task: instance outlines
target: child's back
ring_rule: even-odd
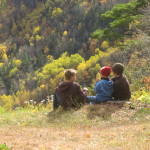
[[[123,76],[117,77],[112,78],[112,80],[114,83],[114,91],[113,95],[112,95],[115,100],[126,100],[131,98],[131,92],[129,87],[129,83],[126,77],[122,75]]]
[[[100,72],[101,78],[101,80],[96,83],[94,88],[96,92],[96,96],[87,96],[87,101],[90,102],[97,104],[99,104],[99,103],[108,101],[112,99],[113,87],[113,83],[114,82],[110,81],[109,77],[111,70],[111,68],[107,66],[102,68],[101,68]]]
[[[85,100],[87,95],[87,91],[82,91],[79,84],[75,82],[76,80],[76,71],[73,69],[68,69],[67,71],[66,69],[64,76],[65,74],[65,80],[67,80],[59,84],[57,88],[55,90],[55,96],[53,105],[54,109],[56,109],[60,106],[61,106],[65,109],[70,107],[74,108],[76,107],[80,107],[81,105],[81,104],[85,103]]]
[[[65,108],[70,107],[78,107],[78,105],[85,103],[85,95],[83,91],[81,89],[79,84],[75,82],[67,82],[63,81],[65,82],[60,83],[58,87],[57,87],[55,91],[60,97],[61,98],[60,105]]]
[[[131,93],[128,80],[127,79],[123,74],[124,68],[123,64],[117,63],[112,67],[112,71],[114,75],[114,79],[113,77],[112,80],[114,83],[114,92],[112,96],[115,100],[127,100],[131,98]]]
[[[111,96],[113,92],[113,85],[112,81],[109,80],[109,78],[102,78],[101,81],[97,82],[94,89],[95,89],[95,90],[97,94],[96,95],[96,99],[102,101],[100,102],[111,100],[112,96]]]

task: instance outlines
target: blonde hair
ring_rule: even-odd
[[[66,71],[65,69],[64,75],[66,80],[70,80],[72,76],[75,76],[77,72],[75,71],[77,70],[71,69],[67,69]]]

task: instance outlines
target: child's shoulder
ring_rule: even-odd
[[[105,78],[107,79],[103,79],[98,82],[112,82],[112,79],[110,78]]]
[[[104,81],[100,80],[96,82],[96,84],[100,84]]]
[[[110,83],[113,84],[113,81],[109,80],[103,80],[103,79],[99,81],[95,84],[97,85],[110,84]]]
[[[68,82],[65,81],[61,82],[57,85],[60,86],[71,85],[72,83],[73,82]]]
[[[126,75],[123,75],[118,79],[123,80],[127,80],[127,79]]]
[[[65,83],[65,81],[61,82],[57,85],[59,86]]]
[[[81,85],[77,82],[73,82],[73,85],[75,86],[79,86]]]
[[[116,78],[115,77],[112,81],[115,83],[123,83],[128,82],[128,80],[126,76],[124,75],[121,76]]]

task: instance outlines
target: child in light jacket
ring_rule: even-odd
[[[94,89],[96,92],[96,96],[87,96],[87,101],[88,103],[92,102],[92,104],[99,104],[99,103],[108,101],[112,99],[113,87],[113,83],[110,79],[109,76],[111,72],[111,68],[107,66],[103,67],[100,70],[101,80],[96,82]]]

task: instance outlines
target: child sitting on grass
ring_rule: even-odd
[[[113,83],[114,81],[114,91],[112,96],[114,99],[115,100],[129,100],[131,97],[131,93],[128,80],[127,79],[125,75],[123,75],[124,69],[124,65],[120,63],[117,63],[113,65],[112,70],[114,77],[115,78],[112,78]]]
[[[113,87],[113,83],[110,79],[109,76],[111,72],[111,68],[106,66],[106,67],[101,68],[100,72],[101,78],[101,80],[96,82],[94,89],[96,92],[96,96],[87,96],[87,102],[91,102],[93,104],[99,104],[99,103],[108,101],[112,99]]]
[[[71,108],[69,107],[73,108],[77,108],[81,106],[81,105],[85,103],[85,101],[87,94],[87,90],[86,88],[82,91],[79,84],[75,82],[76,80],[76,71],[73,69],[70,69],[66,70],[64,75],[65,77],[65,81],[59,84],[57,88],[56,87],[55,92],[53,106],[54,110],[58,108],[60,106],[64,108],[64,109]]]

